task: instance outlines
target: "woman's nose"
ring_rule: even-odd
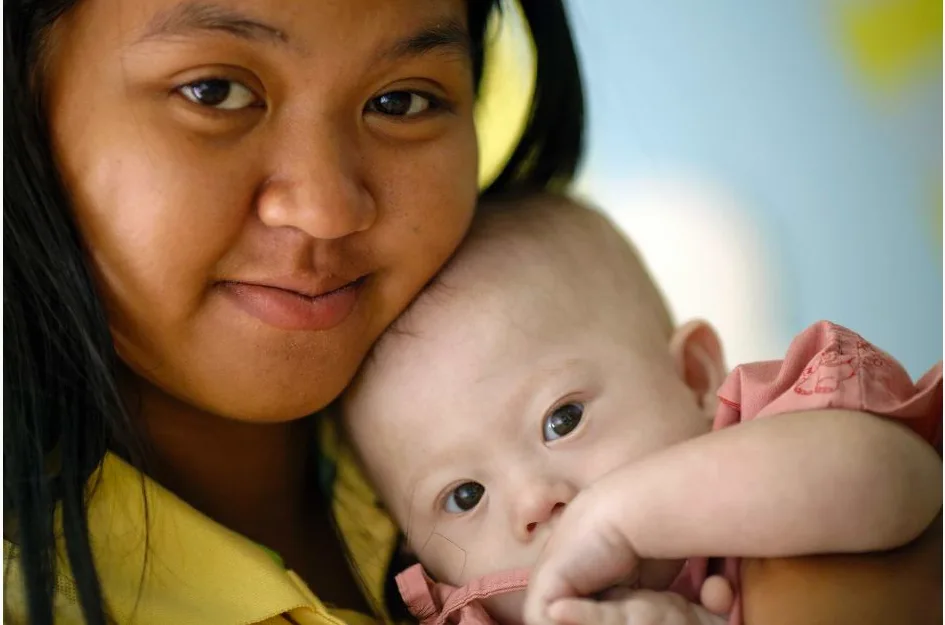
[[[352,138],[347,142],[343,136],[317,138],[310,133],[306,138],[295,137],[295,143],[305,142],[301,148],[286,150],[281,156],[282,163],[277,172],[265,185],[258,195],[257,209],[260,220],[269,227],[290,227],[303,232],[312,238],[325,240],[336,239],[369,229],[377,219],[377,206],[357,166],[356,139]]]
[[[545,481],[537,480],[520,493],[514,507],[514,511],[512,516],[513,532],[516,538],[522,542],[528,542],[532,540],[538,529],[547,524],[561,512],[574,497],[576,492],[572,485],[563,480]]]

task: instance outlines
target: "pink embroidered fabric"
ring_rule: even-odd
[[[823,320],[809,327],[792,342],[784,359],[741,365],[728,376],[718,392],[720,402],[712,428],[719,429],[754,419],[792,412],[831,409],[855,410],[899,420],[942,453],[943,374],[941,361],[914,383],[902,366],[894,359],[846,328]],[[424,625],[495,625],[494,621],[476,600],[494,595],[523,589],[527,584],[527,571],[515,571],[490,575],[460,588],[434,583],[418,564],[397,576],[398,588],[411,613]],[[728,580],[735,593],[735,603],[729,617],[729,625],[742,625],[739,568],[739,558],[692,558],[686,564],[669,589],[696,603],[703,584],[710,574],[721,574]]]
[[[808,328],[795,338],[783,360],[762,362],[738,366],[728,377],[717,393],[721,403],[714,422],[715,429],[754,419],[790,412],[831,409],[856,410],[898,420],[942,452],[942,361],[938,363],[914,383],[900,363],[850,330],[825,320]]]

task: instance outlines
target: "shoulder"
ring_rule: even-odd
[[[398,542],[399,530],[381,505],[358,463],[355,455],[333,417],[325,416],[319,424],[319,445],[325,461],[331,464],[332,479],[330,489],[333,513],[354,564],[376,605],[383,606],[385,590],[389,569]]]

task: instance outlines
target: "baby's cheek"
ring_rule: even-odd
[[[470,577],[469,564],[469,552],[461,547],[453,540],[441,534],[434,533],[423,543],[417,546],[417,558],[432,575],[437,580],[456,585],[462,583]]]

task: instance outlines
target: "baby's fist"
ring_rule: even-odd
[[[612,508],[603,497],[607,492],[591,489],[583,492],[566,507],[552,533],[531,575],[525,603],[525,621],[530,625],[545,625],[548,621],[548,607],[559,600],[589,597],[614,587],[627,584],[636,572],[639,560],[635,549],[616,523],[608,515]]]
[[[690,603],[675,593],[641,590],[629,591],[624,598],[614,600],[598,601],[587,599],[562,599],[551,604],[546,612],[551,622],[557,625],[726,625],[726,619],[711,613],[700,605]]]

